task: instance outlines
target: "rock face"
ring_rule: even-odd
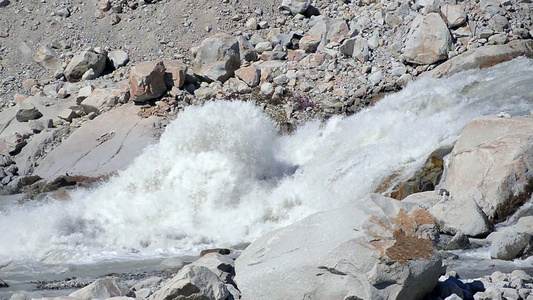
[[[122,296],[134,296],[134,293],[125,285],[119,282],[114,279],[108,278],[104,278],[96,281],[82,289],[70,294],[69,297],[71,297],[83,300],[88,300],[97,298],[100,299],[105,299],[113,297]]]
[[[137,115],[139,108],[131,103],[117,108],[90,121],[87,125],[80,128],[73,133],[59,146],[50,152],[35,170],[33,174],[38,175],[47,180],[51,180],[66,173],[73,175],[84,175],[96,177],[107,174],[123,168],[132,162],[134,158],[141,154],[144,147],[156,142],[159,131],[155,126],[155,122],[160,118],[152,117],[143,119]]]
[[[412,203],[404,203],[375,194],[357,204],[351,204],[334,210],[317,213],[283,229],[275,231],[260,238],[249,246],[236,261],[236,281],[244,299],[420,299],[431,291],[436,284],[442,270],[440,258],[436,255],[431,238],[435,238],[436,230],[433,220],[427,211]]]
[[[225,81],[234,75],[234,71],[240,67],[240,51],[239,44],[237,39],[226,34],[217,34],[212,37],[205,39],[201,44],[196,55],[193,66],[193,70],[195,75],[208,82],[218,81],[223,82]]]
[[[504,221],[510,215],[530,197],[533,190],[533,176],[530,171],[533,167],[533,119],[525,117],[502,118],[494,117],[484,117],[470,122],[463,131],[450,156],[448,175],[446,181],[446,189],[450,191],[451,195],[461,201],[475,201],[492,222]]]
[[[448,50],[451,46],[452,38],[446,25],[438,13],[430,13],[421,20],[418,21],[415,19],[412,29],[413,31],[406,43],[404,51],[405,60],[412,63],[421,64],[431,64],[444,59],[448,58]]]
[[[85,73],[91,70],[94,72],[94,76],[98,77],[105,69],[106,61],[106,55],[102,53],[97,53],[88,49],[87,51],[83,51],[79,54],[74,56],[70,62],[67,66],[65,70],[65,77],[68,81],[73,82],[81,80]]]
[[[164,94],[166,90],[165,81],[165,73],[166,69],[164,63],[161,61],[148,61],[139,63],[131,69],[129,78],[130,86],[131,99],[136,102],[142,102],[159,97]]]
[[[229,291],[217,275],[210,271],[207,267],[201,266],[187,265],[179,271],[177,275],[169,281],[154,295],[153,300],[170,300],[174,299],[191,300],[199,299],[204,300],[225,300],[229,295]]]

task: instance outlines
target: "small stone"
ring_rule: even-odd
[[[125,51],[119,50],[113,50],[108,53],[108,58],[111,63],[112,64],[114,69],[117,69],[121,67],[126,65],[129,61],[129,57],[127,53]]]
[[[265,95],[272,95],[274,92],[274,88],[272,84],[267,82],[261,85],[261,92]]]
[[[30,120],[39,119],[42,115],[42,113],[32,104],[27,104],[23,102],[19,103],[19,107],[20,107],[16,114],[16,117],[17,121],[22,122],[27,122]]]

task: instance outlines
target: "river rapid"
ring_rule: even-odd
[[[533,107],[533,59],[519,58],[487,69],[467,71],[444,79],[423,78],[409,84],[404,90],[386,97],[374,106],[349,117],[333,117],[325,123],[310,122],[290,135],[280,136],[272,120],[251,102],[210,102],[201,107],[189,107],[168,126],[159,143],[146,149],[130,166],[108,181],[93,189],[79,189],[71,193],[71,201],[53,200],[18,204],[16,197],[0,197],[0,278],[23,289],[29,280],[105,274],[103,270],[117,272],[151,269],[167,256],[198,255],[200,250],[211,247],[226,247],[249,242],[270,231],[293,223],[315,212],[332,208],[341,203],[358,201],[374,190],[384,178],[400,170],[407,177],[415,171],[436,148],[453,145],[466,123],[479,116],[507,112],[513,115],[529,115]]]

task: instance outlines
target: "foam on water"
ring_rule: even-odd
[[[50,264],[85,263],[108,259],[136,259],[191,252],[210,246],[225,246],[251,241],[269,231],[292,223],[314,212],[330,208],[342,202],[357,201],[375,189],[382,179],[399,170],[411,174],[433,150],[453,143],[466,123],[477,116],[505,111],[515,114],[528,114],[533,106],[533,61],[522,58],[486,70],[463,73],[447,79],[422,79],[409,85],[403,91],[385,98],[374,107],[347,118],[335,117],[324,124],[310,122],[291,136],[278,136],[272,121],[251,103],[235,102],[212,102],[200,107],[190,107],[168,126],[159,143],[147,149],[130,167],[108,182],[93,190],[77,190],[72,195],[73,201],[49,201],[37,205],[11,206],[0,212],[0,264],[11,261],[28,263],[33,261]]]

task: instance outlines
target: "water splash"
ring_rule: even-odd
[[[227,246],[250,241],[269,231],[292,223],[314,212],[330,208],[342,202],[357,201],[373,190],[384,178],[397,171],[414,172],[434,149],[453,144],[466,123],[477,116],[507,111],[513,114],[528,114],[533,104],[533,60],[521,58],[484,70],[477,70],[455,75],[447,79],[422,79],[412,83],[399,93],[386,97],[373,107],[348,118],[334,117],[326,123],[310,122],[290,136],[278,136],[271,120],[250,102],[212,102],[200,107],[188,107],[166,130],[159,143],[147,149],[130,167],[108,182],[93,190],[78,190],[72,193],[73,201],[51,201],[37,205],[13,206],[0,214],[0,264],[10,261],[26,262],[37,261],[50,264],[87,263],[105,259],[133,259],[191,252],[210,246]]]

